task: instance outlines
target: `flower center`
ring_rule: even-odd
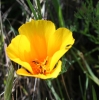
[[[35,74],[46,74],[50,71],[49,70],[46,66],[48,62],[48,57],[42,62],[41,62],[38,60],[37,59],[32,61],[33,65],[34,65],[33,68]]]

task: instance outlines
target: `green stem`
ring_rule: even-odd
[[[63,27],[65,26],[63,17],[62,12],[60,5],[59,0],[52,0],[53,3],[58,16],[60,26]]]
[[[48,86],[51,90],[51,91],[55,98],[55,100],[61,100],[57,93],[56,92],[50,80],[46,80],[46,82]]]

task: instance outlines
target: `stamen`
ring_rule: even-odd
[[[40,63],[39,62],[34,60],[35,61],[31,61],[36,64],[36,65]]]
[[[43,61],[45,62],[40,62],[37,60],[35,60],[31,61],[36,65],[37,65],[37,66],[39,69],[39,73],[44,74],[46,74],[47,70],[46,71],[46,67],[48,60],[47,62],[48,57]]]

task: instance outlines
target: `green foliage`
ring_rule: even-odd
[[[82,4],[80,8],[78,8],[76,13],[75,14],[75,18],[78,20],[79,19],[83,21],[81,27],[82,25],[82,29],[77,28],[76,32],[77,31],[80,31],[78,32],[88,37],[88,39],[89,39],[96,44],[99,44],[99,26],[98,28],[99,24],[99,1],[96,6],[95,8],[93,4],[94,1],[90,0],[85,1],[87,2],[82,2]],[[79,23],[78,25],[80,25]]]

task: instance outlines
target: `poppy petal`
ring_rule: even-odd
[[[72,32],[69,30],[65,28],[59,28],[59,30],[58,28],[54,34],[55,35],[51,37],[53,38],[49,41],[49,48],[48,51],[49,49],[48,53],[49,51],[48,55],[52,58],[50,58],[49,67],[50,65],[50,70],[52,70],[53,69],[55,65],[58,61],[71,47],[74,43],[75,40],[73,39]]]
[[[30,54],[31,54],[31,50],[30,43],[27,38],[23,35],[19,35],[17,36],[13,39],[12,40],[10,44],[6,49],[7,54],[9,58],[13,61],[14,61],[19,64],[23,66],[27,69],[32,73],[33,73],[32,69],[28,62],[30,59],[29,53]]]
[[[39,57],[36,57],[40,59],[38,60],[44,60],[46,58],[47,54],[47,46],[50,35],[54,33],[55,31],[55,26],[51,21],[41,20],[36,20],[38,21],[33,20],[32,21],[22,25],[19,29],[19,33],[24,35],[29,39],[31,44],[33,47],[34,48],[35,48],[36,55]]]
[[[51,56],[57,51],[60,49],[65,49],[66,47],[66,46],[70,45],[70,47],[69,46],[67,52],[71,46],[73,45],[74,41],[74,40],[72,36],[72,32],[69,30],[65,28],[60,28],[56,30],[54,34],[53,33],[50,40],[49,38],[49,40],[48,44],[49,42],[48,47],[48,55]]]
[[[45,74],[40,74],[34,75],[30,73],[23,68],[18,69],[16,73],[19,75],[27,76],[41,78],[42,79],[55,78],[58,76],[60,71],[61,71],[61,67],[62,63],[63,62],[59,61],[55,69],[49,74],[43,75]]]

